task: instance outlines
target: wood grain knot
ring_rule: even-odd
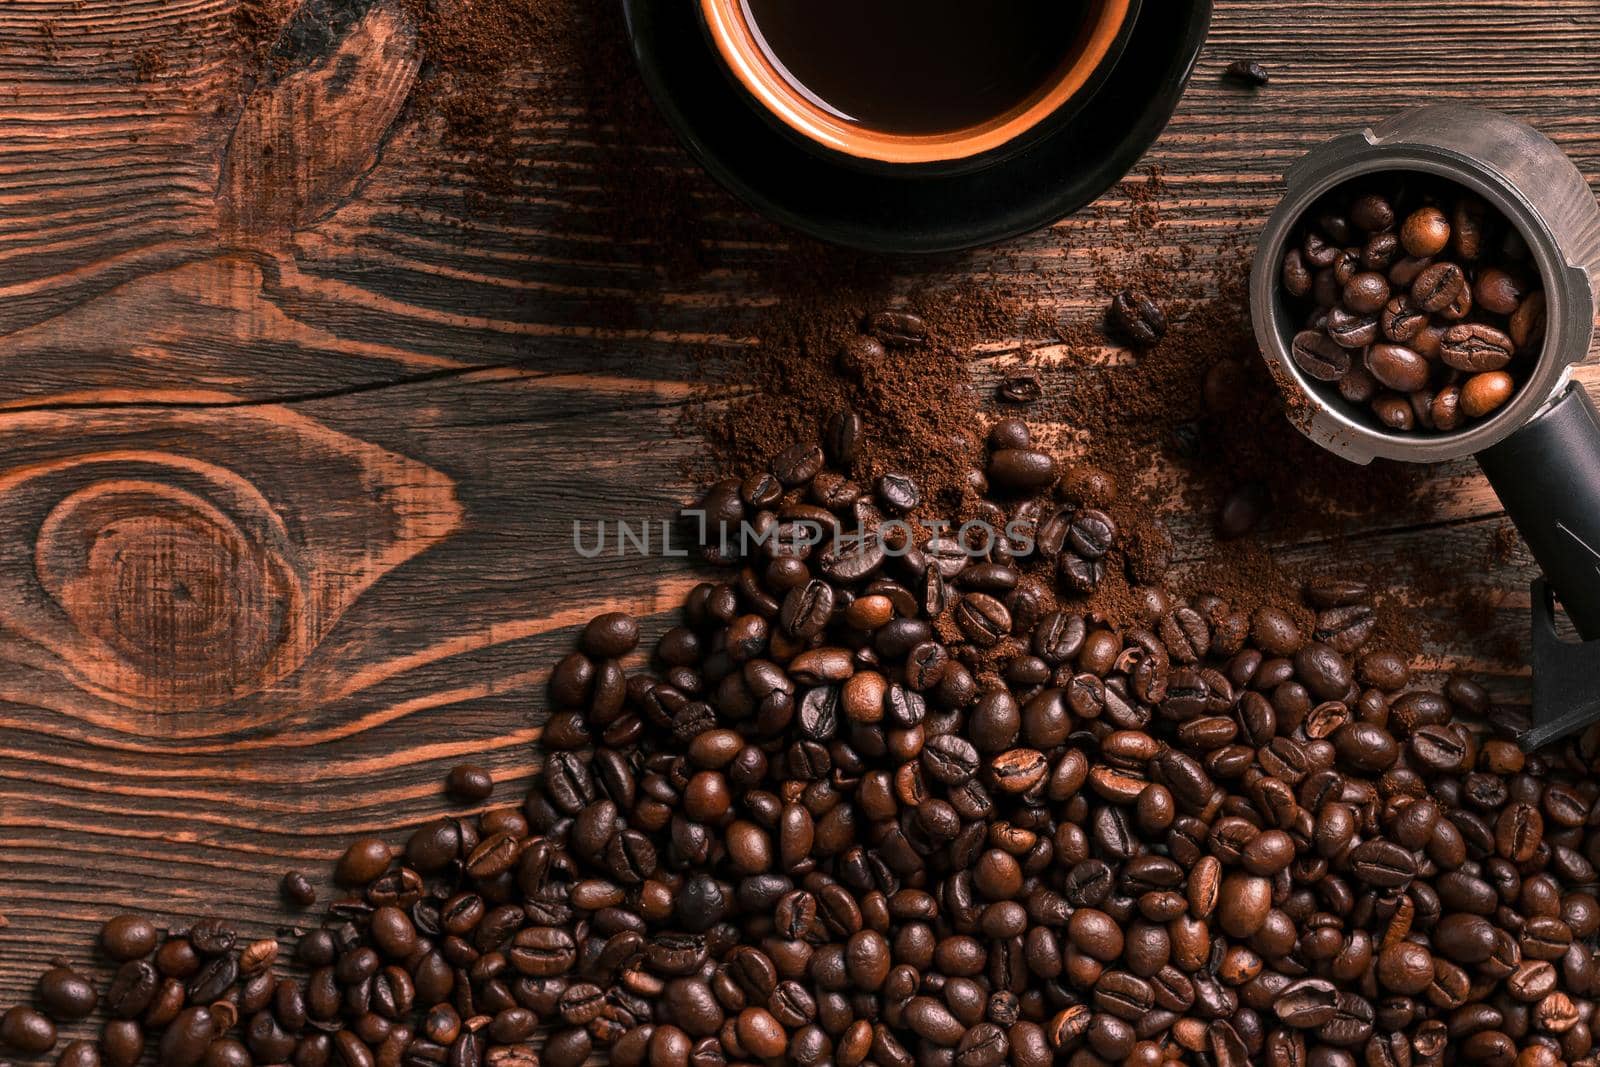
[[[286,538],[283,522],[263,497],[249,493],[227,471],[203,469],[169,474],[178,481],[205,483],[191,489],[176,483],[110,476],[65,495],[46,516],[35,545],[35,568],[40,585],[90,647],[102,651],[90,672],[120,692],[138,695],[159,679],[162,698],[214,703],[279,674],[275,662],[295,654],[305,641],[305,578],[302,562]]]
[[[116,705],[154,712],[216,710],[273,685],[301,667],[356,599],[383,575],[458,529],[461,514],[449,478],[419,463],[342,434],[280,406],[208,410],[75,413],[72,420],[32,413],[0,417],[0,441],[27,439],[49,458],[22,463],[0,478],[0,539],[34,549],[0,558],[0,625],[46,651],[75,688]],[[218,717],[217,730],[239,726],[231,717]]]

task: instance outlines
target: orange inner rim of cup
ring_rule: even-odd
[[[1031,129],[1070,100],[1084,86],[1104,60],[1128,16],[1129,0],[1104,0],[1095,6],[1093,15],[1072,54],[1039,90],[1011,109],[984,122],[955,130],[930,134],[895,134],[846,121],[807,100],[774,64],[746,18],[741,0],[698,0],[717,51],[742,85],[774,116],[799,133],[825,147],[858,158],[902,164],[949,161],[971,157],[1002,146]]]

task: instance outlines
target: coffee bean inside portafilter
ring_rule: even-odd
[[[1214,595],[1183,601],[1147,587],[1140,616],[1112,626],[1081,599],[1121,562],[1111,478],[1057,462],[1017,419],[994,425],[982,468],[967,473],[981,525],[903,540],[923,492],[904,472],[855,483],[837,457],[870,453],[852,413],[843,412],[760,471],[713,485],[700,507],[717,522],[780,535],[814,521],[841,538],[770,537],[709,547],[730,576],[695,586],[647,665],[634,666],[639,623],[614,611],[595,617],[551,674],[540,771],[520,807],[435,817],[397,848],[375,836],[352,841],[331,874],[348,892],[284,959],[276,939],[250,940],[215,918],[166,933],[135,914],[109,919],[100,939],[109,986],[62,961],[41,977],[34,1000],[0,1016],[0,1041],[11,1056],[43,1056],[101,1011],[99,1042],[72,1040],[58,1054],[62,1067],[134,1067],[148,1045],[165,1067],[579,1067],[596,1054],[617,1067],[983,1067],[1197,1062],[1226,1067],[1593,1064],[1600,786],[1591,774],[1600,734],[1540,756],[1471,725],[1493,712],[1484,689],[1459,676],[1437,691],[1416,683],[1399,653],[1371,644],[1377,620],[1365,585],[1324,579],[1307,588],[1304,604],[1240,610]],[[495,785],[483,768],[465,765],[449,777],[451,795],[477,804]],[[289,900],[310,904],[316,887],[297,871],[282,882]]]
[[[1331,193],[1309,215],[1281,266],[1281,284],[1303,324],[1291,342],[1291,357],[1304,374],[1393,432],[1450,432],[1492,415],[1508,402],[1537,361],[1545,333],[1546,301],[1538,271],[1517,228],[1476,194],[1454,183],[1418,173],[1393,172],[1347,184]]]

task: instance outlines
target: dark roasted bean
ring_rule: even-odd
[[[139,959],[149,955],[156,947],[157,930],[149,920],[141,916],[125,914],[116,916],[106,921],[100,932],[100,943],[103,950],[114,960],[125,961]]]
[[[1268,84],[1270,80],[1270,75],[1266,68],[1258,62],[1247,60],[1235,60],[1224,69],[1224,76],[1252,87],[1259,87]]]
[[[85,1018],[95,1009],[98,999],[93,982],[89,978],[62,964],[58,963],[40,976],[36,989],[37,1002],[46,1014],[56,1021],[70,1021]]]
[[[1134,290],[1124,290],[1112,300],[1108,317],[1111,326],[1116,333],[1138,346],[1149,347],[1160,341],[1167,331],[1166,315],[1147,295]]]
[[[40,1055],[51,1050],[57,1041],[57,1031],[55,1025],[44,1014],[22,1005],[16,1005],[5,1011],[0,1017],[0,1046],[28,1056]]]

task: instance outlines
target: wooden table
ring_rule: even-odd
[[[11,0],[0,6],[0,863],[0,1004],[22,995],[51,956],[90,962],[92,930],[115,909],[141,908],[177,925],[214,908],[259,934],[292,920],[274,893],[283,870],[303,864],[322,880],[342,841],[361,831],[401,836],[441,807],[444,772],[467,757],[494,768],[499,803],[517,803],[532,762],[546,670],[590,613],[614,607],[666,618],[696,575],[683,561],[579,560],[570,548],[573,519],[663,517],[689,492],[677,466],[695,447],[668,430],[688,391],[688,345],[741,340],[739,311],[771,300],[761,268],[792,253],[790,237],[751,220],[673,148],[584,135],[560,71],[529,74],[535,105],[518,132],[525,162],[515,188],[488,204],[430,131],[400,114],[419,62],[407,28],[379,4],[327,56],[240,102],[226,47],[235,0]],[[1221,234],[1256,225],[1273,203],[1283,167],[1317,139],[1410,104],[1448,98],[1495,106],[1535,121],[1593,175],[1600,171],[1600,7],[1592,1],[1219,0],[1214,31],[1184,104],[1149,158],[1167,168],[1164,244],[1198,247],[1197,277]],[[1092,314],[1088,256],[1104,223],[1090,212],[1002,249],[915,267],[921,276],[995,276],[1072,316]],[[706,271],[679,277],[654,268],[674,251],[607,235],[596,158],[645,152],[667,202],[700,229]],[[1501,519],[1477,474],[1466,464],[1438,472],[1442,503],[1424,524],[1369,517],[1353,542],[1380,559],[1426,539],[1475,570]],[[1525,627],[1527,557],[1477,576],[1504,595],[1484,648]],[[1221,68],[1242,56],[1266,63],[1273,83],[1256,94],[1221,83]],[[1513,695],[1526,688],[1519,666],[1456,650]],[[595,328],[600,308],[632,303],[649,329]]]

